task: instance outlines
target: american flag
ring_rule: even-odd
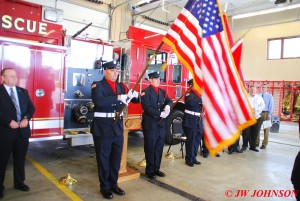
[[[215,155],[226,147],[234,143],[239,136],[241,130],[255,123],[256,121],[252,114],[249,102],[244,88],[237,73],[228,43],[228,39],[223,24],[222,14],[219,4],[216,0],[189,0],[177,18],[164,38],[163,41],[172,47],[183,65],[189,69],[193,76],[195,87],[202,93],[206,115],[204,119],[204,132],[205,142],[209,150],[211,155]]]

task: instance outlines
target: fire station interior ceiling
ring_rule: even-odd
[[[287,22],[295,21],[299,20],[300,6],[300,0],[219,0],[223,11],[229,16],[230,22],[229,22],[232,29],[247,29],[259,26],[263,26],[277,24]],[[134,16],[141,15],[147,15],[151,17],[155,18],[154,10],[159,10],[160,8],[161,12],[165,12],[167,17],[165,21],[161,20],[169,25],[175,20],[182,7],[184,7],[188,0],[128,0],[128,4],[132,5],[135,10],[133,9]],[[248,14],[251,13],[255,15],[241,18],[234,18],[244,14]],[[262,15],[256,12],[271,11],[270,13],[265,13]]]
[[[104,41],[108,41],[111,39],[110,34],[111,25],[110,22],[110,14],[112,19],[116,23],[115,15],[117,10],[122,12],[127,11],[131,12],[132,17],[126,17],[127,21],[126,26],[131,24],[147,30],[147,26],[152,28],[150,30],[161,33],[167,31],[178,15],[188,0],[101,0],[51,0],[47,1],[39,0],[25,0],[31,2],[54,8],[63,10],[63,26],[68,35],[73,35],[88,24],[93,23],[88,29],[88,32],[83,32],[79,37],[91,38],[96,39],[100,38]],[[271,25],[288,22],[298,21],[300,17],[300,0],[220,0],[222,9],[229,17],[229,25],[232,30],[249,29],[255,27]],[[235,18],[242,14],[269,10],[289,8],[293,6],[299,6],[292,9],[285,10],[262,15],[257,15],[244,18]],[[122,35],[113,39],[120,40],[126,37]],[[113,10],[109,11],[110,5]]]
[[[247,13],[259,11],[281,7],[293,5],[300,3],[300,1],[298,0],[219,0],[220,3],[224,12],[226,11],[226,12],[228,16],[232,16]],[[181,7],[185,7],[184,6],[188,0],[166,0],[164,4],[173,4]],[[142,1],[138,1],[136,2],[140,2]]]

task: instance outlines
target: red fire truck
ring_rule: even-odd
[[[133,27],[130,27],[127,33],[128,40],[111,44],[98,40],[73,39],[64,35],[62,25],[43,19],[43,6],[22,1],[2,0],[0,4],[1,25],[0,30],[0,69],[11,67],[17,70],[18,77],[18,85],[27,89],[36,108],[35,114],[31,121],[32,138],[62,136],[76,138],[74,133],[88,136],[88,129],[93,116],[93,106],[90,93],[90,87],[93,81],[102,79],[103,71],[100,65],[104,60],[106,54],[106,60],[113,59],[120,61],[120,80],[132,88],[162,39],[163,35]],[[161,70],[161,86],[174,101],[179,98],[186,89],[186,81],[189,75],[187,70],[181,65],[168,47],[164,45],[155,57],[136,90],[139,91],[148,86],[147,74],[154,71]],[[172,143],[172,133],[181,132],[181,124],[183,113],[183,103],[179,102],[172,111],[168,119],[168,126],[166,142]],[[128,117],[141,118],[142,109],[140,105],[130,104],[127,111]],[[76,60],[76,53],[80,54],[89,50],[96,56],[87,58],[84,62]],[[91,140],[77,142],[73,145],[92,143]],[[164,63],[168,63],[165,71],[161,69]],[[90,48],[83,49],[86,45]]]

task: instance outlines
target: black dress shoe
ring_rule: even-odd
[[[203,156],[204,158],[208,158],[208,154],[203,154]]]
[[[155,174],[160,177],[165,177],[165,173],[164,173],[159,170],[159,172],[158,170]]]
[[[30,191],[29,185],[28,187],[26,184],[20,184],[14,187],[14,188],[22,191],[26,191],[26,192]]]
[[[189,166],[192,167],[194,167],[194,163],[186,161],[185,163]]]
[[[236,153],[243,153],[243,151],[241,149],[237,148],[235,150]]]
[[[259,150],[255,148],[251,147],[250,146],[250,150],[257,152],[259,152]]]
[[[232,154],[234,150],[232,149],[228,149],[228,154]]]
[[[247,150],[247,147],[242,147],[242,149],[241,149],[243,152]]]
[[[147,174],[146,174],[149,179],[155,179],[156,177],[157,176],[153,173],[149,173]]]
[[[114,193],[121,196],[124,195],[125,195],[125,191],[120,188],[117,186],[116,187],[112,187],[110,190]]]
[[[195,158],[193,162],[193,163],[197,165],[201,165],[201,162],[196,160]]]
[[[101,189],[100,192],[105,199],[112,199],[113,197],[112,192],[108,190]]]

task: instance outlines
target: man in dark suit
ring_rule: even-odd
[[[123,124],[123,115],[122,113],[115,124],[115,119],[123,104],[127,105],[130,101],[136,103],[140,102],[139,101],[138,93],[128,89],[125,84],[117,82],[118,74],[117,63],[115,62],[108,62],[103,65],[104,71],[104,77],[101,81],[97,82],[92,85],[92,100],[95,106],[94,117],[91,126],[91,132],[93,135],[98,168],[98,173],[100,185],[100,192],[104,198],[109,199],[113,198],[112,192],[118,195],[124,195],[125,191],[118,187],[117,183],[120,166],[124,140],[123,131],[124,131]]]
[[[196,158],[200,144],[201,139],[203,135],[203,126],[202,119],[203,115],[202,110],[202,99],[199,93],[194,89],[193,85],[193,81],[192,79],[188,81],[188,85],[193,88],[185,95],[185,108],[183,120],[183,124],[182,124],[184,132],[187,138],[186,143],[186,154],[185,161],[188,166],[193,167],[195,163],[197,165],[198,165],[202,164]]]
[[[17,82],[17,75],[15,70],[11,68],[6,68],[1,71],[1,75],[3,84],[0,85],[0,158],[0,198],[3,198],[5,172],[11,153],[13,157],[14,177],[14,188],[24,191],[28,191],[31,189],[24,183],[25,177],[25,158],[29,143],[29,138],[31,134],[29,122],[35,112],[35,108],[30,98],[26,89],[16,86]]]
[[[153,72],[148,74],[150,84],[141,94],[141,101],[143,110],[142,119],[142,126],[144,138],[144,149],[146,161],[146,169],[145,173],[150,179],[154,179],[156,176],[163,177],[166,175],[160,170],[161,161],[165,139],[166,131],[166,122],[165,118],[169,115],[170,111],[170,107],[173,103],[171,99],[167,95],[164,89],[159,88],[160,80],[160,76],[159,72]]]

